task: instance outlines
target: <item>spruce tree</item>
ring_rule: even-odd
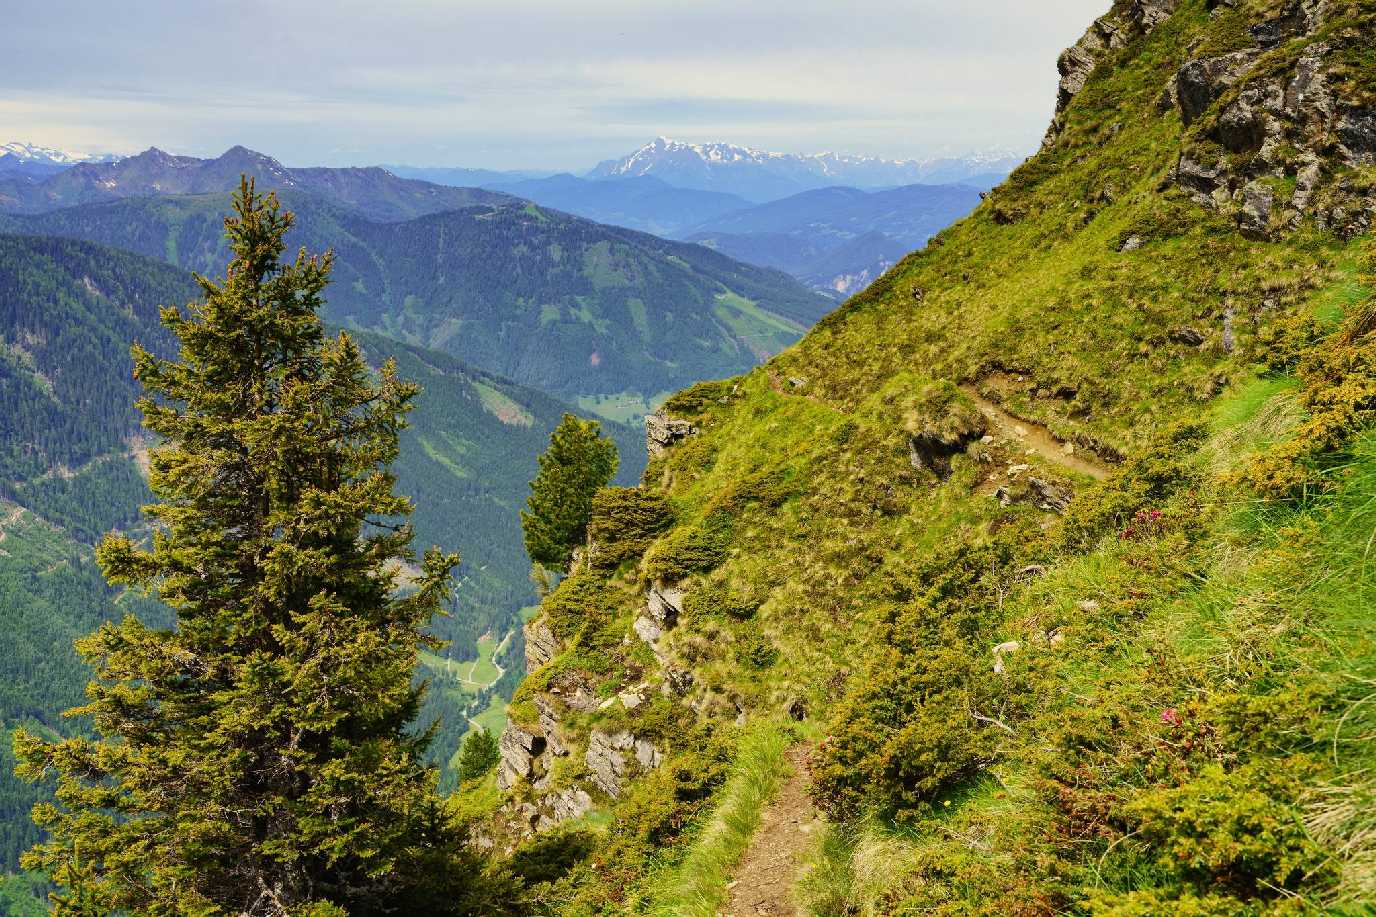
[[[496,766],[500,757],[499,747],[497,738],[486,727],[470,733],[463,742],[459,762],[459,780],[469,780],[483,776]]]
[[[234,257],[219,283],[198,277],[204,301],[163,309],[163,321],[181,342],[180,360],[163,360],[134,348],[145,425],[164,443],[151,456],[151,544],[113,532],[99,545],[98,560],[110,582],[156,595],[176,612],[176,629],[153,630],[132,617],[105,625],[77,646],[94,670],[86,705],[69,714],[90,717],[96,735],[51,742],[24,733],[16,738],[24,777],[57,780],[57,803],[37,806],[34,817],[50,836],[23,859],[55,882],[54,914],[315,915],[434,912],[414,885],[455,842],[437,809],[433,771],[421,761],[430,734],[411,729],[422,695],[412,678],[425,628],[447,597],[457,556],[427,551],[412,591],[398,592],[398,567],[412,561],[407,499],[396,495],[389,466],[416,387],[399,379],[390,361],[374,378],[349,336],[327,337],[318,316],[332,255],[280,261],[292,216],[244,181],[225,226]]]
[[[521,517],[526,549],[533,562],[552,569],[565,569],[574,549],[584,542],[596,491],[609,483],[616,473],[619,457],[614,443],[600,436],[600,425],[595,421],[582,419],[566,413],[552,435],[548,449],[540,456],[537,477],[530,483],[531,493]]]

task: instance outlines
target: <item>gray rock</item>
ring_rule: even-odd
[[[663,635],[663,630],[660,624],[648,616],[642,615],[637,618],[633,625],[634,631],[643,642],[652,645],[656,644]]]
[[[670,693],[681,696],[687,694],[693,687],[695,679],[691,671],[683,669],[670,668],[664,668],[664,680],[662,689],[666,694]]]
[[[1262,239],[1268,237],[1270,230],[1270,220],[1275,198],[1274,188],[1259,181],[1252,181],[1243,190],[1243,205],[1238,215],[1239,227],[1247,238]]]
[[[1228,307],[1224,313],[1223,320],[1222,345],[1225,352],[1232,353],[1235,348],[1234,315],[1234,308]]]
[[[1036,504],[1043,511],[1064,514],[1073,498],[1073,493],[1067,489],[1035,477],[1028,477],[1028,484],[1035,496]]]
[[[546,831],[562,823],[586,815],[593,807],[593,800],[585,790],[579,787],[571,787],[549,795],[545,801],[547,812],[542,813],[535,827],[539,831]]]
[[[513,723],[508,723],[499,740],[499,761],[497,779],[498,786],[503,790],[510,790],[520,779],[533,780],[539,776],[537,761],[547,748],[545,736],[524,729]]]
[[[631,732],[623,730],[613,733],[607,733],[600,730],[593,730],[590,735],[585,760],[592,773],[593,783],[610,797],[619,798],[623,782],[629,771],[625,753],[635,746],[635,738]]]
[[[1168,333],[1168,337],[1173,341],[1188,346],[1197,347],[1203,344],[1206,339],[1204,335],[1196,329],[1188,327],[1181,327],[1173,329]]]
[[[525,653],[527,672],[533,672],[553,659],[559,649],[558,642],[552,631],[542,617],[538,617],[524,625],[525,645]]]
[[[560,712],[552,700],[545,695],[535,695],[534,704],[538,713],[540,729],[546,741],[548,752],[554,756],[563,757],[568,755],[568,749],[560,736]]]
[[[676,624],[682,612],[685,595],[682,589],[657,584],[646,591],[646,611],[650,617],[667,629],[672,629]]]
[[[1221,56],[1191,60],[1185,63],[1177,73],[1175,81],[1175,97],[1184,121],[1188,125],[1202,115],[1227,88],[1234,84],[1256,56],[1255,51],[1240,51]]]
[[[1345,150],[1348,163],[1354,165],[1371,165],[1376,163],[1376,109],[1350,109],[1344,113],[1337,126],[1337,134]]]
[[[661,411],[646,416],[645,420],[647,449],[651,457],[661,456],[671,447],[691,435],[697,433],[697,428],[688,421],[672,418]]]
[[[1119,252],[1132,252],[1141,249],[1144,243],[1140,237],[1134,235],[1123,241],[1119,248]]]
[[[1194,198],[1196,202],[1204,206],[1214,206],[1216,202],[1216,194],[1226,186],[1227,174],[1222,164],[1206,164],[1198,161],[1187,154],[1182,154],[1175,169],[1174,179],[1177,184]]]

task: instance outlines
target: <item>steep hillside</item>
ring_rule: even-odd
[[[527,628],[532,675],[518,691],[502,746],[501,784],[512,789],[485,824],[495,845],[513,844],[536,906],[553,913],[774,913],[855,914],[1365,914],[1376,897],[1376,707],[1376,579],[1369,563],[1376,467],[1376,252],[1366,235],[1373,214],[1376,5],[1366,0],[1121,0],[1061,60],[1061,99],[1044,148],[975,211],[823,321],[800,344],[745,376],[676,394],[650,428],[655,454],[637,490],[605,492],[594,512],[587,552]]]
[[[368,217],[381,220],[398,220],[478,204],[498,204],[509,200],[502,195],[473,188],[454,188],[396,176],[380,168],[289,168],[269,157],[237,145],[214,160],[172,155],[155,148],[114,162],[82,162],[39,181],[24,180],[33,176],[18,176],[12,181],[0,180],[0,211],[12,213],[37,213],[91,203],[107,202],[132,197],[215,193],[225,196],[237,187],[242,173],[255,178],[265,187],[316,195]]]
[[[7,625],[0,630],[0,726],[25,721],[60,730],[59,712],[79,703],[88,672],[72,651],[72,641],[111,616],[130,609],[163,620],[159,606],[107,589],[93,561],[91,547],[107,530],[141,528],[140,506],[150,499],[140,468],[150,444],[141,434],[129,349],[133,341],[166,355],[174,344],[158,321],[158,306],[195,299],[198,290],[184,271],[111,248],[63,239],[0,235],[0,607]],[[497,664],[518,672],[521,644],[517,611],[534,600],[517,514],[547,439],[567,407],[560,401],[466,366],[452,357],[366,333],[360,340],[374,365],[393,356],[403,375],[423,385],[397,464],[400,491],[415,498],[417,543],[461,551],[464,557],[454,616],[438,623],[436,631],[452,643],[443,653],[427,658],[425,674],[436,682],[424,716],[443,720],[435,753],[446,760],[476,715],[493,703],[499,713],[511,684],[456,675],[458,663],[476,658],[483,634],[511,635]],[[0,764],[0,873],[14,865],[19,852],[35,838],[26,812],[39,795],[13,782],[12,767]],[[613,423],[604,426],[624,453],[623,477],[633,481],[642,467],[642,435]]]
[[[646,412],[648,401],[693,381],[739,373],[790,344],[831,305],[779,272],[749,266],[694,245],[672,242],[530,206],[469,208],[401,222],[372,222],[315,196],[288,192],[282,198],[299,216],[290,244],[337,252],[336,280],[328,295],[328,319],[446,352],[484,369],[618,417]],[[122,247],[205,273],[224,263],[221,221],[226,196],[140,198],[9,220],[24,231],[82,238]]]

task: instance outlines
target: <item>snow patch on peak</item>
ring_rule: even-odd
[[[0,143],[0,156],[9,155],[21,161],[57,165],[74,165],[86,162],[109,162],[119,158],[110,154],[96,154],[46,147],[19,141]]]

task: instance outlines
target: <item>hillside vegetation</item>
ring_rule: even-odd
[[[1376,251],[1369,239],[1376,166],[1371,59],[1376,3],[1265,0],[1122,0],[1063,58],[1060,103],[1044,148],[965,220],[939,235],[761,369],[674,395],[640,488],[611,492],[594,507],[587,551],[526,630],[533,673],[514,697],[498,780],[512,789],[484,829],[514,847],[537,913],[639,913],[690,887],[694,901],[719,902],[761,803],[741,789],[781,765],[759,758],[765,737],[784,727],[807,750],[811,799],[828,821],[784,906],[815,914],[1366,914],[1376,896],[1376,579],[1369,560],[1376,506]]]

